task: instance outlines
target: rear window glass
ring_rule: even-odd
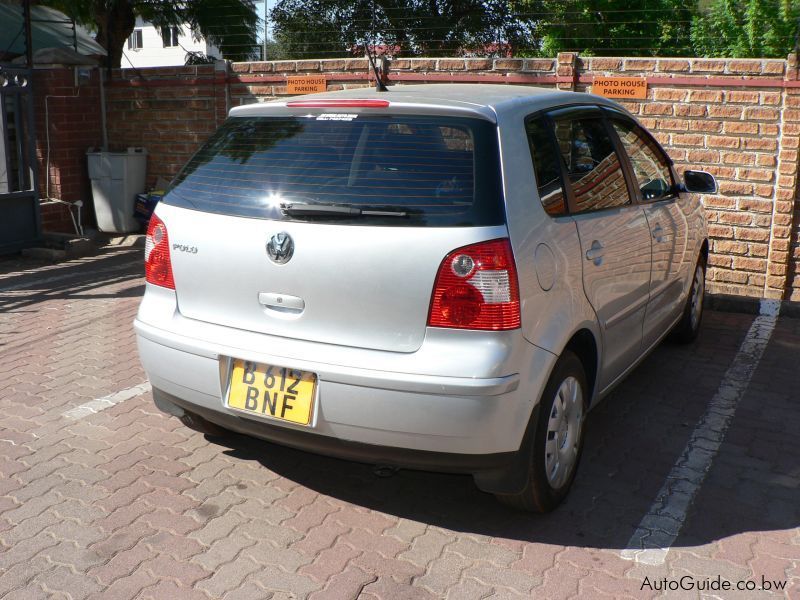
[[[368,116],[349,114],[320,114],[301,117],[231,117],[193,157],[176,177],[164,199],[166,203],[215,213],[281,220],[317,220],[336,223],[363,222],[390,225],[470,226],[503,224],[504,219],[496,129],[493,124],[477,119],[437,117]],[[287,204],[338,205],[403,212],[405,217],[374,216],[340,217],[299,215],[286,216],[280,207]]]

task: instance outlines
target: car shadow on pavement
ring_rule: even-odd
[[[140,297],[144,291],[144,284],[129,287],[112,292],[97,292],[101,288],[141,279],[144,271],[142,249],[134,247],[115,248],[101,250],[99,255],[47,266],[43,271],[40,261],[13,258],[0,260],[0,310],[6,312],[19,310],[46,300],[63,299]]]
[[[550,515],[530,515],[504,507],[491,496],[476,489],[470,476],[402,470],[390,477],[378,477],[373,466],[311,454],[236,435],[208,439],[228,449],[225,453],[243,460],[257,461],[273,472],[332,499],[451,530],[532,542],[602,548],[624,549],[637,525],[647,512],[718,387],[754,317],[728,313],[707,313],[702,333],[694,345],[684,346],[665,343],[637,368],[616,391],[589,414],[585,451],[575,484],[565,503]],[[691,511],[678,542],[689,545],[703,544],[743,531],[793,528],[800,524],[800,493],[790,479],[773,477],[778,458],[774,453],[798,452],[788,446],[797,431],[797,410],[793,420],[768,413],[768,419],[759,421],[757,432],[749,431],[754,421],[748,414],[749,403],[758,402],[758,390],[753,398],[743,398],[741,415],[737,415],[705,484],[700,490],[694,510],[703,507],[696,518]],[[736,444],[743,436],[754,441],[767,425],[781,442],[768,457],[751,456],[756,450]],[[780,498],[781,510],[757,509],[758,502],[770,502]],[[747,500],[738,496],[737,484],[753,488]],[[769,454],[767,444],[758,447]],[[795,466],[793,477],[800,477]]]

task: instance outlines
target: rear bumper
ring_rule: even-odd
[[[291,357],[281,339],[247,334],[198,322],[188,323],[174,312],[158,326],[142,321],[141,314],[135,325],[141,361],[160,398],[228,429],[294,447],[353,460],[437,470],[474,472],[504,465],[521,446],[527,426],[556,357],[526,341],[518,332],[504,332],[492,342],[464,334],[454,334],[451,349],[432,330],[430,346],[415,353],[386,357],[391,353],[329,347],[322,353],[309,342],[308,352],[292,346]],[[231,357],[314,372],[318,378],[312,427],[306,427],[271,419],[245,416],[224,406],[223,396],[227,381],[227,359]],[[281,355],[263,351],[280,347]],[[486,376],[455,376],[462,373]],[[333,361],[319,361],[323,355]]]
[[[289,447],[318,454],[359,462],[424,470],[471,474],[507,470],[513,463],[516,453],[510,452],[487,454],[464,454],[428,451],[378,445],[346,440],[243,418],[238,415],[205,408],[153,388],[153,395],[159,408],[171,414],[178,414],[182,410],[194,413],[210,422],[232,431]]]

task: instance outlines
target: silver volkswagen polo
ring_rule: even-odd
[[[152,383],[155,404],[193,428],[210,434],[225,429],[314,452],[377,464],[472,474],[478,487],[519,508],[548,512],[564,498],[575,476],[582,448],[586,413],[668,334],[687,342],[697,335],[702,312],[708,244],[703,209],[694,193],[715,193],[717,184],[707,172],[687,171],[682,182],[662,147],[618,104],[590,95],[526,87],[483,85],[418,85],[377,92],[359,89],[240,107],[179,172],[148,226],[145,255],[147,287],[135,324],[141,360]]]

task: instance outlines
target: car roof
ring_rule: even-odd
[[[229,112],[231,116],[267,116],[286,112],[287,103],[322,100],[328,101],[357,99],[376,100],[388,100],[394,111],[403,112],[448,113],[470,113],[494,121],[499,113],[523,103],[535,110],[568,104],[602,104],[619,108],[617,104],[600,97],[584,93],[569,92],[543,87],[501,84],[459,84],[444,83],[390,86],[386,92],[378,92],[372,87],[364,87],[285,98],[279,100],[236,107]]]

